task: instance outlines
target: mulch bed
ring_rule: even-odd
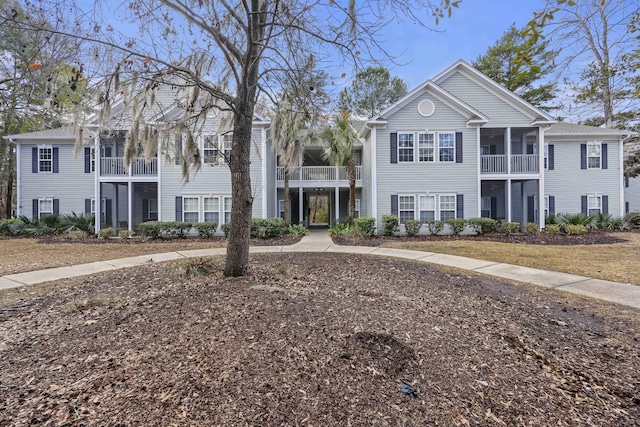
[[[417,235],[412,237],[402,236],[376,236],[369,238],[363,238],[353,235],[332,235],[333,242],[340,245],[375,246],[390,242],[409,242],[432,241],[454,241],[458,240],[467,241],[486,241],[506,243],[518,243],[538,245],[587,245],[625,243],[627,240],[617,237],[615,232],[600,230],[593,230],[581,235],[569,235],[562,233],[555,234],[543,233],[539,233],[532,237],[532,235],[520,233],[521,234],[508,235],[501,233],[495,233],[483,235]]]
[[[0,425],[111,426],[163,425],[304,426],[557,425],[640,426],[640,323],[638,311],[529,286],[516,286],[486,278],[457,273],[423,264],[362,255],[326,253],[302,254],[282,253],[252,255],[249,276],[227,279],[220,274],[222,258],[185,260],[98,274],[68,281],[68,287],[34,299],[26,298],[0,312]],[[410,393],[403,380],[416,390],[415,398]]]
[[[49,235],[38,238],[38,243],[47,244],[72,243],[91,244],[113,244],[113,243],[126,245],[147,244],[161,245],[183,241],[188,242],[208,242],[217,243],[221,246],[226,244],[227,238],[223,237],[213,237],[208,239],[195,237],[178,238],[172,239],[165,238],[151,239],[139,237],[127,238],[116,238],[106,239],[94,237],[89,237],[81,239],[69,237],[68,235]],[[251,246],[281,246],[294,244],[300,241],[301,237],[290,234],[286,234],[280,237],[259,239],[260,238],[252,238],[250,242]]]

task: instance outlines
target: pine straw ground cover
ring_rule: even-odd
[[[278,253],[251,256],[250,276],[225,279],[221,274],[222,258],[185,260],[103,273],[59,283],[55,292],[32,297],[33,288],[8,290],[0,316],[0,426],[44,425],[63,426],[216,425],[287,426],[564,425],[627,426],[640,425],[640,315],[638,311],[531,286],[516,285],[417,263],[359,255]],[[402,379],[417,389],[416,399],[401,392]]]

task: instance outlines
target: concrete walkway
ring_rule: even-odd
[[[640,309],[640,286],[607,281],[569,274],[463,257],[429,252],[361,246],[341,246],[333,244],[327,230],[313,230],[298,243],[287,246],[254,246],[250,248],[250,253],[296,252],[324,252],[365,254],[413,260],[419,262],[448,266],[510,280],[527,283],[599,299]],[[226,254],[226,248],[216,248],[179,251],[96,262],[8,275],[0,277],[0,289],[12,288],[118,269],[132,267],[152,262],[159,262],[194,257],[221,255]]]

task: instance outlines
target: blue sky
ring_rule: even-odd
[[[409,90],[441,71],[460,58],[470,62],[474,60],[498,40],[513,22],[519,27],[524,26],[532,17],[533,12],[544,8],[545,0],[463,0],[450,18],[444,18],[438,27],[443,32],[434,32],[414,24],[392,22],[385,30],[387,41],[385,45],[392,54],[401,55],[397,62],[407,65],[389,66],[392,74],[402,78],[407,84]]]

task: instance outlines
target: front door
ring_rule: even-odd
[[[329,207],[329,198],[328,194],[311,194],[308,199],[309,207],[308,217],[310,226],[317,225],[328,225],[330,216]]]

